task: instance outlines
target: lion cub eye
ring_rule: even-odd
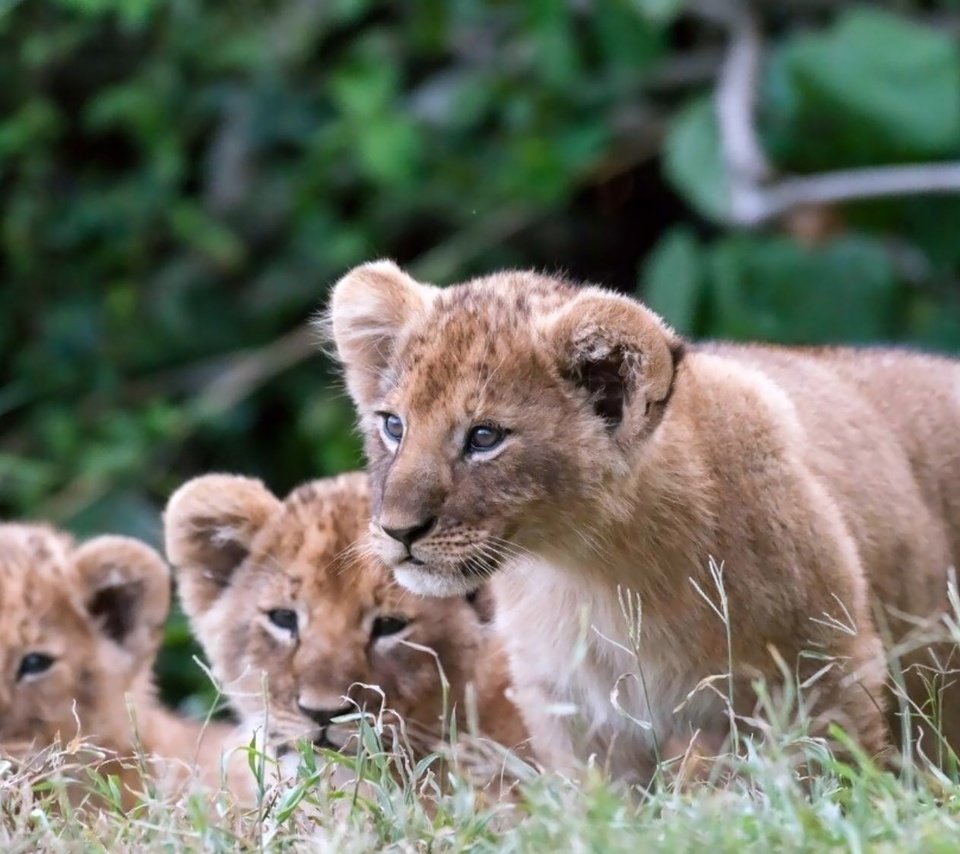
[[[505,438],[507,431],[500,428],[488,425],[478,425],[471,429],[467,438],[467,450],[474,452],[481,452],[490,450],[498,446]]]
[[[54,657],[43,653],[32,652],[24,656],[20,663],[17,674],[17,681],[25,677],[39,675],[47,671],[54,664]]]
[[[402,438],[404,430],[402,419],[394,413],[385,412],[380,414],[382,419],[381,423],[383,436],[387,444],[394,445],[398,443]]]
[[[391,616],[382,616],[376,618],[373,623],[371,634],[374,639],[388,636],[399,633],[409,625],[409,621],[401,617]]]
[[[267,612],[267,616],[271,623],[278,627],[294,634],[297,630],[298,626],[298,619],[295,611],[288,609],[273,609]]]

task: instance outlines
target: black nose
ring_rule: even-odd
[[[436,521],[435,517],[428,519],[421,523],[409,527],[401,528],[395,528],[383,527],[383,531],[392,538],[400,542],[409,549],[412,544],[417,540],[423,537],[434,525]]]
[[[331,724],[333,719],[354,712],[356,707],[349,705],[333,710],[314,709],[298,703],[298,707],[302,714],[314,721],[317,725],[325,727]]]

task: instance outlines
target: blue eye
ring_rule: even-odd
[[[471,429],[467,441],[467,447],[468,451],[482,452],[490,450],[496,447],[502,442],[506,435],[506,431],[499,428],[487,425],[480,425]]]
[[[48,670],[54,664],[54,658],[48,654],[34,652],[26,655],[22,659],[18,669],[17,676],[18,681],[24,677],[34,675],[38,675]]]
[[[404,429],[402,419],[394,413],[383,413],[383,429],[385,434],[394,441],[398,441],[402,438]]]
[[[375,638],[383,637],[399,633],[409,625],[409,621],[403,617],[391,616],[380,616],[375,619],[372,628],[372,637]]]
[[[267,612],[268,619],[277,627],[288,631],[292,634],[296,634],[298,627],[298,619],[295,611],[288,609],[273,609]]]

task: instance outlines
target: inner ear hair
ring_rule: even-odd
[[[343,365],[347,389],[361,410],[369,408],[378,397],[383,374],[388,369],[396,343],[403,329],[413,317],[423,313],[435,295],[436,289],[431,286],[419,283],[390,261],[382,260],[361,265],[348,272],[333,288],[330,299],[329,318],[326,327],[331,330],[338,357]]]
[[[651,432],[661,421],[671,394],[676,371],[683,354],[682,343],[660,318],[640,303],[625,296],[587,287],[546,320],[546,334],[560,374],[586,398],[594,414],[617,441],[629,443]]]
[[[154,654],[160,641],[162,627],[169,613],[171,590],[171,580],[169,568],[156,551],[142,542],[121,536],[105,535],[93,539],[80,546],[74,554],[74,564],[82,592],[82,603],[92,623],[103,636],[125,649],[131,655],[130,666],[139,667]]]
[[[146,585],[141,580],[128,583],[108,586],[94,592],[87,604],[87,610],[95,620],[99,622],[105,634],[117,643],[122,644],[138,624]]]
[[[170,499],[164,513],[165,544],[168,557],[175,568],[181,599],[185,611],[191,617],[207,610],[230,584],[234,573],[247,559],[255,536],[283,505],[260,480],[236,475],[210,474],[193,479],[179,488]]]
[[[628,379],[630,372],[629,362],[630,356],[621,346],[615,346],[602,358],[586,358],[574,364],[568,378],[583,388],[589,395],[594,412],[602,419],[609,428],[614,428],[622,422],[626,406],[631,392]],[[635,361],[639,361],[639,356],[634,356]]]
[[[233,572],[249,555],[249,547],[237,538],[237,532],[243,531],[249,524],[247,519],[224,517],[194,517],[190,523],[191,530],[186,536],[194,539],[194,545],[203,556],[202,570],[204,578],[222,588],[228,585]]]
[[[586,361],[581,365],[579,382],[590,394],[594,412],[612,429],[618,426],[623,420],[625,407],[629,405],[632,392],[631,382],[633,378],[639,377],[642,359],[641,355],[628,353],[622,346],[614,346],[606,358]],[[678,339],[669,344],[674,374],[685,356],[685,343]],[[665,396],[662,400],[646,400],[646,410],[648,415],[653,407],[663,408],[667,404],[675,386],[672,380]]]

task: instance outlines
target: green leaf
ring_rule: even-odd
[[[956,342],[960,340],[960,299],[953,295],[938,299],[932,294],[917,290],[911,293],[908,307],[904,314],[904,339],[929,348],[951,351],[956,350]]]
[[[225,269],[235,268],[242,262],[245,252],[243,245],[232,231],[212,217],[197,205],[182,201],[170,212],[170,224],[173,231],[179,238],[218,265]]]
[[[680,112],[671,125],[665,142],[664,167],[666,178],[694,209],[706,217],[719,221],[725,220],[730,204],[729,186],[723,162],[718,128],[712,100],[706,96],[695,101]]]
[[[779,160],[796,168],[823,168],[949,156],[960,153],[960,49],[949,35],[885,12],[867,8],[848,10],[827,32],[797,36],[784,47],[774,61],[765,86],[764,107],[769,141]]]
[[[6,117],[0,124],[0,166],[5,165],[9,158],[31,151],[36,151],[53,140],[61,128],[62,122],[54,104],[46,99],[37,97],[26,104],[15,113]]]
[[[155,10],[161,6],[163,0],[57,0],[60,6],[92,17],[101,15],[116,14],[122,23],[134,27],[140,27],[147,23]]]
[[[670,24],[680,13],[686,4],[686,0],[631,0],[631,5],[637,9],[641,15],[650,21],[663,25]]]
[[[309,780],[295,786],[285,792],[277,805],[276,809],[275,820],[278,824],[282,824],[287,821],[307,794]]]
[[[637,3],[625,0],[597,4],[590,16],[590,25],[595,29],[598,48],[602,51],[613,72],[622,75],[625,86],[635,86],[638,70],[644,69],[661,56],[664,47],[661,28],[669,20],[659,11],[653,14],[639,14],[636,6],[661,5],[680,5],[667,0],[663,4]]]
[[[843,237],[813,250],[784,237],[762,238],[739,235],[718,242],[709,260],[712,332],[721,337],[745,340],[757,339],[785,343],[850,343],[892,339],[895,333],[902,302],[890,258],[882,243],[859,237]]]
[[[376,46],[367,44],[357,51],[361,54],[356,60],[345,66],[336,70],[330,77],[329,92],[335,103],[346,115],[367,119],[373,119],[387,106],[395,96],[397,85],[397,70],[386,58],[377,55]]]
[[[384,184],[403,184],[413,177],[420,146],[420,139],[416,126],[402,117],[384,114],[357,134],[357,154],[364,173],[373,181]]]
[[[568,5],[550,0],[528,0],[525,6],[529,19],[531,45],[536,52],[535,65],[537,71],[549,85],[561,87],[571,85],[579,74],[579,59],[577,53],[577,44]]]
[[[696,238],[688,229],[682,227],[671,230],[664,236],[647,259],[642,276],[642,296],[649,307],[658,313],[679,332],[690,335],[693,331],[705,277],[705,263],[704,252]]]

